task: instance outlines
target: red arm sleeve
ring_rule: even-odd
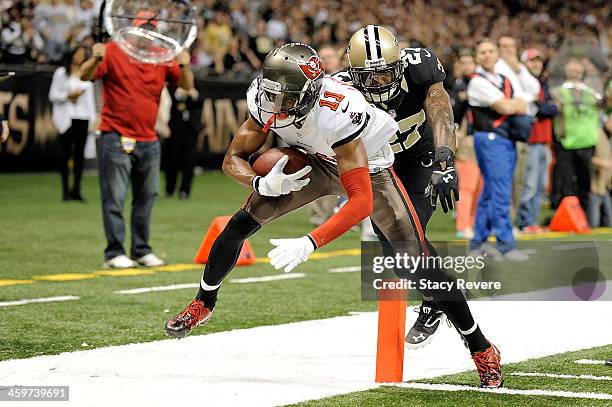
[[[358,167],[344,173],[339,177],[348,195],[348,201],[340,210],[323,224],[310,233],[309,235],[318,248],[330,242],[346,232],[365,218],[370,215],[373,209],[373,196],[370,177],[368,168],[364,167]]]

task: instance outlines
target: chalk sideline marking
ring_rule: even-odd
[[[81,298],[78,296],[55,296],[57,297],[37,298],[29,299],[25,299],[13,301],[0,302],[0,307],[14,306],[18,305],[22,305],[34,303],[38,303],[59,302],[64,301],[77,300]]]
[[[569,398],[596,399],[599,400],[612,400],[612,394],[602,393],[581,392],[561,391],[557,391],[537,389],[524,390],[507,388],[491,389],[482,388],[463,385],[441,384],[417,383],[410,382],[408,383],[400,383],[392,385],[398,387],[422,390],[449,391],[471,391],[488,393],[533,396],[547,396]]]
[[[558,374],[547,373],[531,372],[512,372],[508,374],[513,376],[532,377],[546,377],[550,378],[573,379],[591,380],[606,381],[611,381],[612,377],[608,376],[602,376],[582,374],[580,375]]]
[[[328,271],[331,273],[345,273],[361,271],[361,266],[350,266],[350,267],[330,268]]]
[[[576,360],[573,362],[577,364],[594,365],[605,365],[607,361],[603,360],[599,360],[583,359],[578,359],[580,360]]]
[[[290,274],[283,274],[267,276],[236,279],[230,279],[229,282],[232,283],[242,284],[249,283],[253,283],[273,281],[280,280],[293,279],[302,278],[306,276],[304,273],[294,273]]]
[[[147,287],[115,291],[114,294],[129,295],[160,291],[166,291],[182,289],[191,288],[198,288],[200,283],[187,283],[185,284],[176,284],[164,286]]]

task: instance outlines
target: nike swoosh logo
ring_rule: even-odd
[[[345,109],[341,109],[342,112],[345,113],[347,112],[350,102],[351,101],[347,102],[346,108]]]
[[[434,317],[433,321],[431,318],[424,324],[427,327],[432,327],[442,322],[442,315],[441,315]]]

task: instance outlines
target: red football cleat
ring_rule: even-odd
[[[184,338],[197,326],[206,324],[212,316],[213,310],[206,307],[198,300],[193,300],[188,306],[188,307],[176,316],[168,321],[165,328],[168,335],[178,338]]]
[[[489,348],[481,352],[477,352],[472,355],[475,364],[480,377],[481,384],[480,387],[485,388],[499,388],[503,386],[504,376],[501,367],[501,357],[499,351],[495,345],[491,344]]]

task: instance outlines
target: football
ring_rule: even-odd
[[[261,176],[266,176],[283,155],[287,155],[289,158],[288,162],[284,168],[284,174],[290,174],[295,173],[311,163],[308,155],[295,148],[289,147],[281,147],[279,148],[272,148],[259,155],[252,166],[254,172]]]

